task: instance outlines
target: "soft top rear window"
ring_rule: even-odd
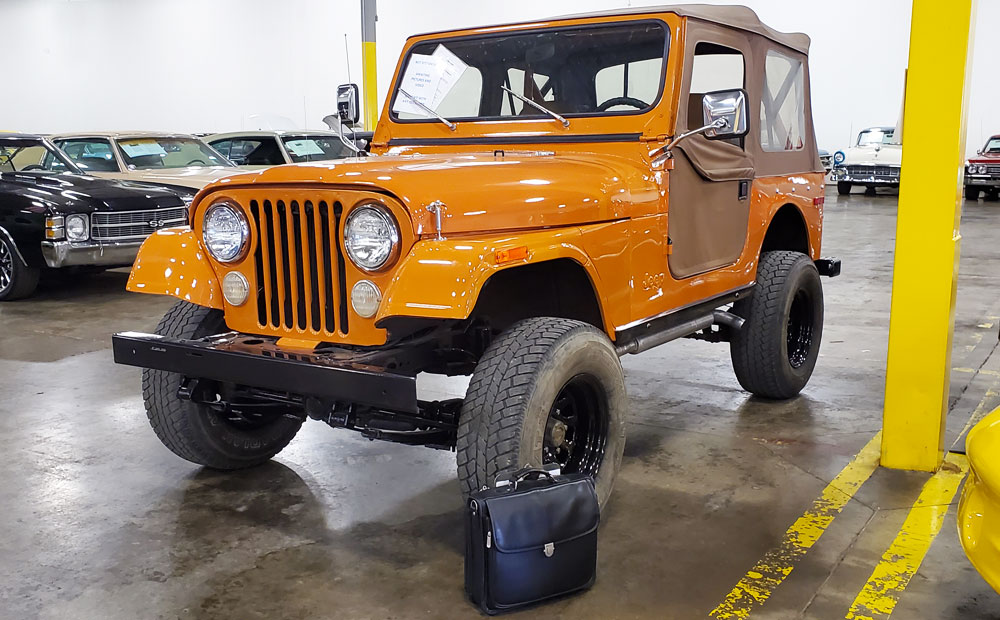
[[[391,115],[394,120],[404,122],[437,122],[435,115],[451,121],[498,120],[514,118],[547,118],[551,116],[545,110],[565,117],[592,116],[642,113],[654,107],[662,94],[668,38],[667,25],[655,19],[593,26],[552,28],[501,34],[430,40],[414,46],[406,58],[392,96]]]

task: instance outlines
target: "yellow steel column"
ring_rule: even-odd
[[[378,119],[377,77],[376,70],[376,0],[361,0],[362,12],[362,35],[363,85],[364,97],[363,101],[365,129],[370,131],[374,129]]]
[[[899,469],[934,471],[940,466],[944,454],[943,439],[949,390],[950,362],[960,241],[959,229],[965,149],[968,72],[971,64],[970,52],[977,0],[956,0],[943,4],[936,0],[914,0],[904,114],[904,144],[897,221],[881,456],[881,465]]]

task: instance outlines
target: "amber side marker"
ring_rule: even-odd
[[[527,246],[520,246],[515,248],[503,250],[499,250],[495,252],[495,260],[496,264],[499,264],[526,259],[528,255],[528,250]]]

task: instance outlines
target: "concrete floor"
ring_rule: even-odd
[[[172,300],[125,293],[123,271],[48,286],[31,300],[0,305],[0,564],[0,619],[476,618],[478,614],[463,598],[461,506],[452,453],[373,442],[311,421],[275,462],[251,471],[223,474],[200,470],[161,447],[145,420],[140,399],[139,370],[113,365],[108,339],[115,330],[151,330]],[[624,361],[631,400],[631,427],[622,473],[601,529],[599,577],[592,591],[521,614],[524,618],[704,618],[880,427],[896,202],[895,195],[858,196],[827,198],[825,254],[844,259],[844,276],[824,281],[827,303],[823,349],[813,380],[801,397],[786,403],[759,402],[739,390],[725,346],[684,340]],[[842,618],[898,529],[928,475],[879,470],[753,618]],[[965,206],[949,437],[952,441],[975,408],[995,406],[1000,356],[994,356],[1000,305],[996,284],[1000,204],[980,202]],[[897,607],[895,618],[1000,618],[1000,599],[971,568],[958,545],[953,508],[945,527]],[[428,391],[454,389],[431,382]]]

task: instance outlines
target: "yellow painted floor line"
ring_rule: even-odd
[[[710,613],[710,617],[720,620],[739,620],[747,618],[753,610],[763,604],[780,584],[787,578],[800,558],[812,547],[858,490],[877,468],[880,456],[881,433],[877,433],[822,492],[809,509],[788,528],[780,544],[766,553],[762,559],[746,574],[720,604]]]
[[[959,454],[948,454],[940,470],[928,480],[895,539],[883,555],[868,581],[856,598],[846,616],[848,620],[887,618],[891,615],[900,595],[919,568],[928,550],[942,527],[950,504],[969,469],[967,457]]]

